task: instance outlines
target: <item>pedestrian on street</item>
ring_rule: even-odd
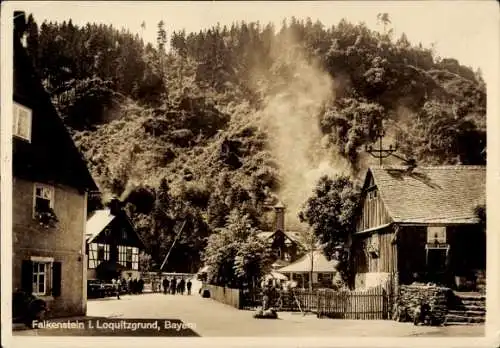
[[[191,290],[192,284],[191,279],[188,279],[187,286],[187,291],[188,293],[186,294],[191,295]]]
[[[167,294],[169,287],[170,283],[169,285],[169,280],[166,278],[164,278],[163,281],[164,294]]]
[[[185,285],[186,287],[185,279],[183,278],[181,278],[180,282],[179,286],[180,284],[180,294],[183,295],[185,291]]]
[[[177,279],[174,277],[171,282],[171,292],[174,296],[177,290]]]
[[[144,289],[144,281],[141,277],[138,281],[138,286],[139,290],[138,288],[140,294],[142,294]]]
[[[127,283],[125,278],[122,278],[121,281],[120,287],[120,291],[125,290],[125,293],[127,288]]]
[[[112,284],[115,292],[116,292],[117,299],[120,299],[120,294],[119,283],[114,277],[112,280]]]

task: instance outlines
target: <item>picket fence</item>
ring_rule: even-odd
[[[389,319],[391,310],[391,293],[385,288],[380,286],[363,290],[347,291],[336,291],[328,289],[308,290],[298,289],[288,292],[281,292],[282,304],[281,311],[293,311],[310,312],[315,313],[319,316],[342,319],[365,319],[369,320],[384,319]],[[262,295],[253,293],[242,297],[241,302],[242,309],[255,309],[261,305]]]

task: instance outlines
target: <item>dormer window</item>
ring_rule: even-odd
[[[31,142],[32,113],[32,110],[15,102],[13,104],[13,135],[29,142]]]

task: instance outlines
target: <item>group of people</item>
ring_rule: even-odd
[[[171,278],[173,279],[163,278],[162,282],[163,288],[163,293],[166,294],[179,294],[183,295],[186,291],[187,288],[187,294],[191,296],[191,293],[192,283],[190,278],[186,281],[183,276],[179,281],[176,277]]]
[[[128,281],[124,278],[120,280],[113,278],[112,281],[113,287],[115,288],[117,299],[120,299],[120,293],[124,292],[128,294],[141,294],[144,289],[144,280],[141,278],[137,279],[133,279],[129,278]]]

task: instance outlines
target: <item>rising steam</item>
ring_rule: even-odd
[[[265,77],[256,69],[255,75],[259,77],[255,83],[264,100],[260,116],[261,127],[268,133],[270,149],[280,166],[281,182],[279,196],[286,206],[287,215],[286,222],[288,227],[302,229],[297,216],[298,212],[307,199],[312,193],[318,179],[323,175],[333,176],[337,174],[345,173],[349,171],[351,165],[326,146],[322,140],[323,136],[319,127],[319,117],[325,104],[334,98],[334,84],[329,74],[321,69],[318,64],[307,57],[304,49],[299,46],[289,34],[273,44],[272,57],[275,68],[272,75],[268,73]]]

